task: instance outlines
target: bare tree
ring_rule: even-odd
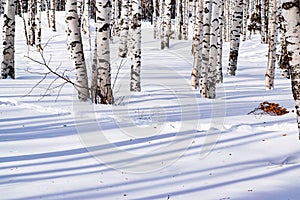
[[[131,58],[131,76],[130,87],[130,91],[139,92],[141,91],[140,70],[141,72],[141,1],[139,0],[132,0],[132,18],[133,18],[131,26],[132,35],[132,39]]]
[[[78,99],[82,101],[86,101],[90,97],[89,93],[88,84],[88,80],[86,68],[84,55],[81,34],[81,27],[79,22],[78,15],[76,9],[76,0],[67,0],[66,5],[66,22],[67,26],[66,30],[68,39],[68,48],[70,52],[71,56],[71,58],[74,62],[76,72],[77,88],[76,88],[78,92]]]
[[[286,23],[286,31],[287,49],[289,57],[289,63],[291,70],[291,79],[293,96],[295,101],[296,107],[299,136],[300,140],[300,14],[299,16],[300,11],[299,0],[283,0],[282,9],[282,14]]]
[[[8,76],[15,80],[15,68],[14,66],[15,62],[14,58],[15,48],[14,40],[15,42],[15,10],[16,0],[6,0],[5,11],[4,15],[3,16],[4,20],[3,27],[3,33],[2,37],[3,41],[3,51],[2,58],[3,60],[1,64],[1,78],[5,80]]]
[[[93,78],[96,79],[95,99],[93,99],[94,103],[99,104],[97,103],[106,104],[113,104],[113,95],[111,85],[111,75],[110,52],[109,39],[110,17],[109,15],[111,7],[111,0],[96,0],[96,27],[97,49],[97,66],[94,72]]]

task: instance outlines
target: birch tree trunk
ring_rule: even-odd
[[[188,34],[189,18],[189,0],[182,0],[182,7],[183,19],[183,23],[181,27],[182,29],[182,36],[184,40],[188,40]]]
[[[91,48],[91,42],[90,25],[90,16],[91,12],[90,5],[91,7],[90,0],[85,0],[84,2],[84,6],[82,20],[81,27],[82,33],[88,37],[88,39],[90,50]]]
[[[76,8],[76,0],[67,0],[66,5],[66,23],[67,29],[66,27],[68,48],[70,52],[71,58],[74,62],[76,73],[76,89],[78,92],[78,99],[81,101],[86,101],[89,97],[88,80],[86,68],[84,55],[81,34],[81,29]]]
[[[243,0],[236,0],[234,1],[235,5],[235,9],[233,17],[233,26],[231,30],[230,48],[229,61],[229,65],[227,71],[228,75],[235,76],[236,73],[238,56],[240,41],[241,30],[242,26],[243,6]]]
[[[96,26],[97,48],[97,70],[96,68],[97,78],[96,96],[95,103],[98,104],[98,103],[105,104],[113,104],[113,95],[111,85],[111,73],[110,56],[109,37],[110,17],[109,15],[111,7],[111,0],[96,0]]]
[[[158,30],[157,25],[157,8],[156,10],[157,6],[157,0],[153,0],[153,29],[154,27],[153,32],[153,38],[156,39],[157,39],[157,33],[158,31],[157,28]]]
[[[203,31],[203,0],[199,0],[198,3],[197,14],[195,23],[194,27],[193,44],[192,51],[194,58],[193,66],[191,76],[191,84],[194,89],[197,89],[199,86],[200,70],[202,66],[201,62],[202,60],[202,51]]]
[[[37,0],[37,10],[36,25],[36,46],[38,50],[41,50],[41,20],[42,4],[42,0]]]
[[[182,38],[182,33],[183,17],[182,4],[182,0],[177,0],[176,3],[176,21],[175,19],[176,27],[176,36],[178,40],[181,40]]]
[[[23,0],[21,0],[21,4],[20,7],[22,15],[22,19],[24,28],[24,32],[26,43],[26,45],[29,45],[29,41],[28,37],[27,26],[25,16],[25,12],[24,7]]]
[[[247,37],[247,24],[249,13],[248,15],[249,11],[249,0],[244,0],[244,5],[243,9],[244,7],[243,14],[243,37],[242,41],[246,41]]]
[[[6,0],[5,11],[5,12],[3,16],[3,30],[2,37],[3,51],[2,58],[3,60],[1,66],[1,78],[5,80],[8,76],[12,78],[13,79],[15,79],[15,70],[14,63],[15,63],[14,59],[15,47],[14,43],[15,39],[15,10],[16,0]]]
[[[133,42],[131,51],[131,76],[130,87],[130,91],[139,92],[141,91],[140,73],[141,69],[141,9],[141,1],[139,0],[132,0],[132,17],[133,17],[131,29],[132,31],[132,42]]]
[[[268,63],[267,70],[265,76],[265,85],[266,89],[273,89],[274,87],[275,66],[276,62],[276,44],[277,40],[276,27],[276,22],[277,0],[269,0],[269,40],[268,59]]]
[[[46,8],[46,13],[48,25],[49,28],[51,28],[50,12],[51,8],[50,1],[52,0],[45,0]]]
[[[169,48],[169,43],[171,32],[171,0],[164,0],[164,11],[162,19],[162,26],[161,43],[161,49]]]
[[[224,5],[225,5],[224,1],[221,1],[220,6],[219,24],[218,37],[218,51],[217,60],[218,58],[217,65],[217,73],[216,82],[218,83],[222,83],[223,81],[223,71],[222,73],[223,65],[222,60],[223,52],[222,54],[223,46],[223,37],[224,21]]]
[[[77,0],[77,8],[78,18],[81,23],[81,20],[83,12],[83,0]]]
[[[207,83],[208,75],[209,59],[210,51],[210,30],[212,10],[212,4],[211,0],[206,0],[204,1],[204,5],[203,21],[203,38],[202,60],[201,79],[201,97],[204,98],[208,98],[208,87]]]
[[[124,58],[127,56],[128,50],[128,37],[129,23],[129,16],[128,16],[130,0],[122,0],[121,18],[120,23],[120,33],[119,50],[119,57]]]
[[[212,12],[210,40],[209,61],[207,77],[207,97],[213,99],[215,98],[216,94],[217,71],[218,57],[218,33],[220,28],[219,23],[220,1],[218,0],[213,0],[212,3]]]
[[[291,79],[293,96],[295,101],[296,107],[299,136],[299,140],[300,138],[300,17],[299,12],[300,14],[300,9],[299,0],[283,0],[282,9],[282,14],[287,24],[286,31],[287,49],[289,57],[289,62],[291,69]]]
[[[265,21],[266,17],[265,13],[266,11],[266,0],[261,0],[261,43],[265,44],[267,42],[266,31],[266,19]]]
[[[51,1],[50,4],[50,10],[51,8],[50,17],[50,27],[54,33],[56,30],[56,23],[55,12],[56,4],[56,0],[49,0]]]
[[[29,0],[28,3],[28,8],[29,6],[28,12],[29,10],[28,17],[29,33],[29,43],[31,46],[35,45],[35,31],[36,27],[35,18],[35,7],[36,5],[34,0]]]

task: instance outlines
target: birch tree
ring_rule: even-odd
[[[85,0],[84,3],[83,14],[82,18],[81,27],[82,33],[88,37],[88,39],[90,50],[91,48],[91,42],[90,25],[90,16],[91,12],[90,5],[91,7],[90,0]]]
[[[139,0],[132,0],[132,18],[133,18],[131,26],[132,35],[132,39],[131,58],[131,76],[130,87],[130,91],[139,92],[141,91],[140,70],[141,72],[141,9],[141,1]]]
[[[176,21],[175,19],[176,27],[175,25],[176,29],[176,36],[178,40],[181,40],[182,38],[182,33],[183,17],[182,4],[182,0],[176,0]]]
[[[181,31],[183,39],[186,40],[188,40],[188,34],[189,18],[189,0],[182,0],[182,11],[183,19],[181,29],[182,27],[182,31]]]
[[[218,83],[222,83],[223,81],[223,71],[222,73],[223,65],[222,60],[223,52],[222,54],[223,48],[223,38],[224,20],[224,8],[225,2],[223,1],[221,1],[220,6],[219,24],[218,37],[218,47],[217,64],[217,73],[216,82]]]
[[[266,17],[265,13],[266,11],[266,0],[261,0],[261,43],[265,43],[267,42],[267,38],[266,33],[267,35],[266,28],[266,21],[265,23],[266,19],[265,21]]]
[[[161,39],[161,49],[169,48],[169,44],[171,32],[171,0],[164,0],[163,7],[164,5],[164,12],[162,18],[162,22]]]
[[[243,13],[243,39],[241,40],[246,41],[247,35],[247,24],[249,13],[248,15],[249,11],[249,1],[251,0],[244,0]]]
[[[156,39],[157,37],[158,28],[157,21],[157,0],[153,0],[153,38]]]
[[[212,3],[211,0],[205,0],[204,3],[203,10],[204,8],[203,19],[203,38],[202,60],[201,79],[201,97],[206,98],[208,98],[208,87],[207,83],[208,73],[209,62],[210,48],[210,34],[211,16],[212,12],[211,11],[212,7]]]
[[[128,40],[129,20],[129,16],[128,14],[129,10],[130,0],[122,0],[121,18],[120,21],[120,33],[119,50],[119,56],[123,58],[124,58],[127,56],[128,50]]]
[[[77,83],[75,87],[78,92],[78,99],[81,101],[86,101],[89,97],[88,80],[86,68],[84,55],[81,34],[81,29],[76,8],[76,0],[67,0],[66,5],[66,24],[67,26],[66,30],[67,34],[67,40],[68,48],[70,52],[71,58],[74,62],[74,64],[76,72],[76,81]]]
[[[196,22],[195,20],[193,39],[193,44],[192,51],[194,58],[193,66],[191,76],[191,83],[193,88],[196,89],[199,87],[200,70],[202,66],[201,61],[202,63],[202,51],[203,31],[203,0],[199,0],[198,2],[197,11]]]
[[[268,54],[268,63],[267,70],[265,76],[265,85],[266,89],[273,89],[274,87],[275,66],[276,62],[276,44],[277,40],[276,25],[276,20],[277,0],[269,0],[269,37],[268,44],[269,42]]]
[[[235,0],[234,3],[235,3],[234,8],[235,6],[233,17],[233,26],[231,30],[230,47],[229,59],[229,63],[227,71],[228,75],[235,76],[236,73],[238,56],[240,41],[241,30],[242,26],[243,10],[243,0]]]
[[[207,97],[213,99],[215,98],[216,94],[217,73],[218,55],[218,41],[219,23],[220,2],[219,0],[213,0],[212,3],[212,14],[210,38],[210,42],[209,61],[207,77]]]
[[[31,46],[35,45],[35,35],[36,37],[35,32],[36,28],[35,17],[35,13],[36,5],[34,0],[29,0],[28,2],[29,12],[28,16],[29,32],[29,43]]]
[[[50,12],[51,10],[50,15],[50,26],[51,30],[55,32],[56,30],[56,18],[55,14],[56,4],[56,0],[50,0]]]
[[[4,10],[3,21],[3,29],[2,38],[3,50],[1,68],[1,78],[5,80],[8,76],[12,78],[13,79],[15,79],[15,69],[14,65],[15,61],[14,59],[15,47],[14,43],[15,39],[15,12],[16,0],[6,0],[5,11]]]
[[[42,0],[37,0],[37,9],[36,24],[36,46],[39,51],[41,48],[41,20],[42,4]]]
[[[110,53],[109,39],[110,17],[109,15],[111,7],[111,0],[96,0],[96,23],[97,57],[97,66],[93,76],[96,77],[97,83],[94,102],[97,104],[101,103],[102,104],[113,104],[113,95],[111,85],[111,76]]]
[[[289,57],[289,62],[291,70],[291,79],[293,96],[295,101],[296,107],[299,136],[300,140],[300,13],[300,5],[299,0],[282,0],[283,4],[282,5],[282,14],[286,23],[286,31],[287,49]]]

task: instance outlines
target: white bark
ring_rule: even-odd
[[[6,0],[5,11],[4,15],[3,16],[3,30],[2,36],[3,52],[2,57],[1,72],[0,76],[2,79],[6,79],[9,75],[12,79],[15,79],[14,57],[15,49],[14,43],[15,39],[15,12],[16,0]]]
[[[81,101],[85,101],[89,98],[88,81],[87,73],[86,68],[85,62],[82,42],[81,33],[80,29],[81,29],[76,8],[76,0],[67,0],[66,5],[66,23],[67,27],[66,29],[68,42],[68,48],[70,52],[71,58],[74,62],[76,73],[76,89],[78,92],[78,99]]]
[[[193,66],[191,76],[191,84],[194,89],[197,89],[199,86],[199,81],[201,68],[202,64],[201,65],[202,55],[202,51],[203,31],[203,0],[199,0],[198,3],[197,14],[195,23],[194,27],[193,44],[192,51],[194,58]]]
[[[153,32],[153,38],[156,39],[157,39],[158,26],[157,23],[157,8],[156,10],[157,6],[157,0],[153,0],[153,29],[154,27]]]
[[[224,27],[224,1],[221,1],[220,9],[219,22],[218,39],[218,53],[217,60],[218,58],[217,67],[217,78],[216,82],[218,83],[222,83],[223,81],[223,73],[222,71],[223,67],[222,60],[223,52],[222,54],[223,46],[223,35],[222,35]]]
[[[55,12],[56,4],[56,0],[50,0],[50,10],[51,8],[50,12],[51,10],[50,15],[50,26],[51,30],[55,32],[56,30],[56,21]]]
[[[206,83],[207,89],[207,97],[213,99],[215,98],[216,94],[217,73],[218,55],[218,34],[220,29],[219,22],[220,2],[219,0],[213,0],[212,3],[212,13],[211,22],[210,41],[209,62],[208,68],[207,79],[207,85]]]
[[[164,0],[164,5],[163,3],[164,8],[164,12],[162,18],[162,25],[161,42],[161,49],[169,48],[169,43],[171,32],[171,0]]]
[[[246,41],[247,35],[247,24],[249,13],[249,0],[244,0],[244,4],[243,9],[244,7],[243,14],[243,36],[242,41]]]
[[[295,101],[296,107],[299,136],[299,140],[300,138],[300,17],[299,13],[300,11],[299,4],[299,0],[283,0],[282,9],[282,14],[287,24],[286,31],[287,49],[289,57],[289,62],[291,69],[291,77],[293,96]]]
[[[189,18],[189,0],[182,0],[182,7],[183,19],[183,23],[181,27],[182,29],[182,36],[184,40],[188,40],[188,34]]]
[[[120,35],[119,52],[119,56],[123,58],[124,58],[127,56],[128,50],[128,41],[129,19],[128,13],[129,11],[129,7],[130,1],[128,0],[122,0],[121,18],[120,23]]]
[[[175,25],[176,29],[176,38],[179,40],[183,39],[182,38],[182,32],[183,16],[182,5],[181,1],[183,0],[176,0],[176,21],[175,19],[176,27]]]
[[[141,91],[140,73],[141,69],[141,1],[139,0],[132,0],[132,15],[133,19],[131,27],[132,35],[132,42],[133,42],[131,51],[131,76],[130,87],[130,91],[139,92]]]
[[[266,15],[265,16],[266,8],[266,0],[261,0],[261,43],[266,43],[267,41],[266,33],[267,35],[266,26],[266,19],[265,21]]]
[[[209,0],[205,0],[204,3],[203,23],[203,39],[202,60],[201,79],[201,97],[206,98],[208,98],[208,87],[207,83],[208,75],[209,59],[210,51],[210,32],[212,8],[212,2]]]
[[[276,18],[277,4],[276,0],[269,0],[269,40],[268,59],[268,63],[267,70],[265,76],[265,85],[266,89],[273,89],[274,87],[275,66],[276,62],[276,44],[277,40],[276,27]]]
[[[96,96],[95,103],[108,104],[113,104],[113,97],[111,85],[111,73],[110,56],[109,37],[110,17],[109,15],[111,7],[111,0],[96,0],[96,5],[97,9],[96,16],[96,26],[97,48],[97,66],[96,70],[97,76],[97,83]]]
[[[34,1],[35,0],[29,0],[28,3],[28,16],[29,32],[29,43],[31,46],[35,45],[35,35],[36,37],[35,32],[36,28],[35,17],[35,11],[36,5]]]
[[[91,48],[91,42],[90,25],[90,14],[91,12],[90,5],[91,7],[90,0],[85,0],[84,2],[84,6],[81,25],[82,30],[81,28],[83,34],[87,36],[89,44],[90,50]]]
[[[239,51],[240,39],[242,25],[243,7],[243,0],[235,0],[236,5],[235,6],[235,11],[233,17],[233,26],[231,30],[230,50],[229,59],[229,65],[227,71],[228,75],[230,75],[234,76],[236,74],[238,55]]]
[[[41,20],[42,4],[42,0],[37,0],[37,9],[36,24],[36,46],[39,51],[41,48]]]

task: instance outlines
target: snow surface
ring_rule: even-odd
[[[82,104],[76,103],[76,94],[71,86],[65,85],[56,101],[58,90],[50,90],[43,96],[47,88],[55,77],[51,75],[28,95],[30,91],[44,76],[37,73],[46,71],[43,67],[29,60],[26,56],[40,60],[40,56],[34,47],[29,49],[25,46],[22,21],[18,16],[16,31],[16,80],[0,80],[0,199],[168,199],[223,200],[270,199],[275,200],[300,199],[300,147],[295,114],[291,112],[282,116],[258,115],[246,115],[264,101],[276,102],[290,110],[294,107],[289,80],[281,79],[277,70],[274,90],[266,91],[264,85],[264,77],[267,59],[267,46],[261,44],[258,36],[241,44],[236,78],[225,75],[223,85],[219,87],[217,100],[200,99],[199,91],[190,89],[190,75],[192,66],[191,41],[182,41],[172,40],[170,49],[161,51],[159,41],[153,40],[151,25],[143,24],[142,92],[137,94],[129,92],[129,61],[117,58],[118,41],[111,43],[112,76],[114,81],[119,67],[121,66],[114,88],[117,106]],[[53,33],[47,28],[44,15],[43,32],[43,45],[50,39],[45,49],[45,56],[47,60],[51,58],[50,66],[63,71],[72,67],[66,47],[64,28],[64,13],[58,13],[57,32]],[[86,60],[90,71],[91,65],[91,54],[85,37]],[[224,43],[224,71],[228,58],[229,43]],[[74,78],[74,73],[70,72],[69,76]],[[60,85],[59,81],[53,85]]]

